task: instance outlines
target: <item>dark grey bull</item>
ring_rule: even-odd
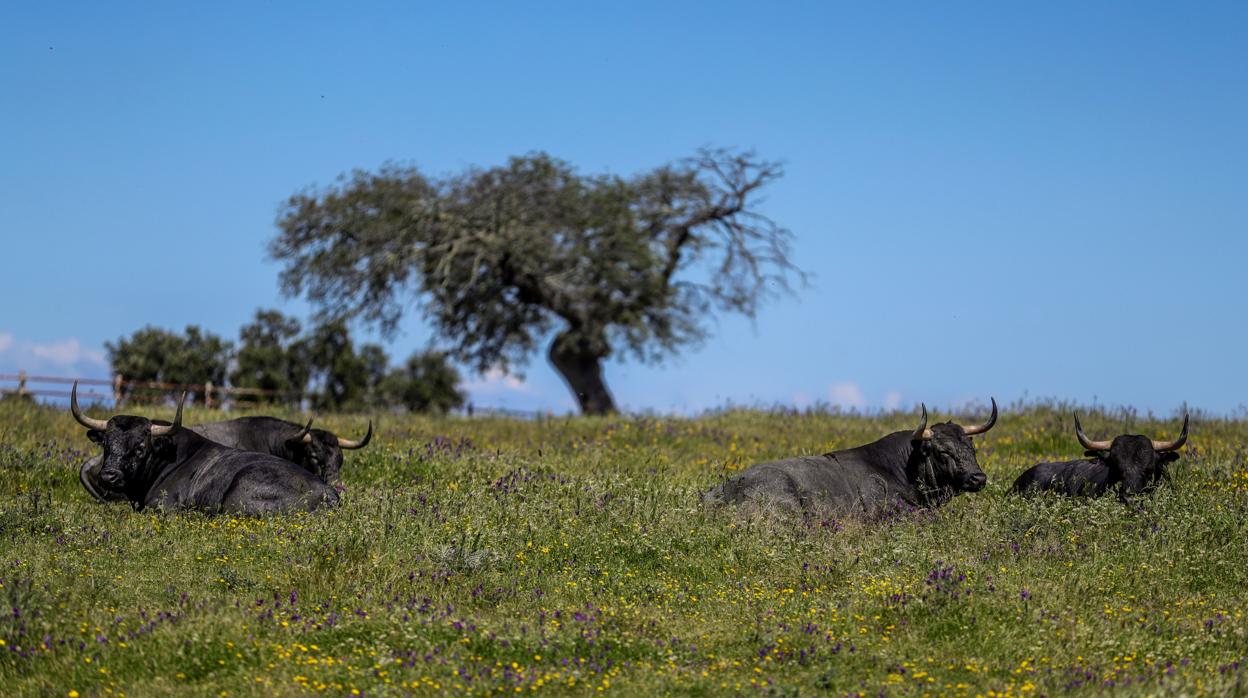
[[[326,482],[338,481],[343,459],[343,450],[364,448],[373,437],[373,427],[370,419],[366,435],[358,441],[341,438],[326,430],[311,428],[312,420],[305,426],[272,417],[252,416],[191,426],[190,429],[212,441],[241,450],[272,454],[296,463]]]
[[[373,437],[373,427],[370,419],[366,435],[359,441],[340,438],[331,432],[321,429],[311,429],[311,420],[305,426],[272,417],[254,416],[190,426],[185,428],[222,445],[241,450],[274,455],[297,464],[327,483],[337,482],[343,461],[343,450],[364,448]],[[80,466],[80,480],[86,490],[98,501],[124,501],[120,494],[107,494],[99,482],[99,472],[103,457],[95,456]]]
[[[961,492],[980,491],[988,479],[977,464],[972,436],[986,433],[997,421],[997,406],[993,398],[991,418],[982,425],[966,427],[950,422],[927,427],[927,411],[923,405],[920,425],[913,431],[896,432],[870,444],[817,456],[801,457],[758,464],[713,488],[703,496],[708,503],[772,503],[791,510],[843,514],[876,514],[898,504],[920,507],[937,507]]]
[[[105,421],[89,418],[82,413],[76,401],[76,383],[71,393],[71,411],[76,420],[88,430],[88,438],[103,447],[104,453],[98,475],[99,494],[109,499],[121,496],[137,509],[188,510],[248,515],[315,510],[336,505],[339,497],[334,489],[308,471],[289,461],[276,456],[233,449],[207,439],[181,425],[184,393],[172,425],[160,425],[140,416],[118,415]]]
[[[1075,419],[1076,437],[1086,450],[1084,459],[1036,464],[1021,474],[1013,484],[1011,492],[1025,494],[1051,490],[1061,495],[1098,497],[1117,487],[1119,500],[1126,502],[1133,495],[1152,491],[1162,482],[1169,481],[1170,477],[1166,466],[1179,458],[1177,450],[1184,445],[1188,437],[1189,418],[1186,414],[1180,436],[1172,441],[1156,441],[1140,435],[1121,435],[1111,440],[1094,441],[1085,436],[1076,414]]]

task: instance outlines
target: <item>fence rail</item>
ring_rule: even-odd
[[[24,370],[14,374],[0,374],[0,396],[11,395],[69,399],[72,391],[62,386],[69,386],[76,382],[81,386],[106,387],[107,391],[94,390],[78,391],[78,397],[85,402],[111,402],[114,409],[118,409],[125,400],[152,399],[179,394],[183,391],[197,395],[204,406],[210,407],[237,404],[239,396],[266,399],[271,402],[301,403],[305,396],[301,393],[288,393],[266,389],[214,385],[211,381],[203,384],[185,384],[126,380],[119,374],[110,379],[28,375]],[[540,420],[554,416],[550,410],[521,410],[498,407],[477,406],[469,401],[461,412],[468,417],[497,417]]]
[[[196,394],[206,407],[219,406],[228,402],[237,402],[237,396],[267,398],[271,401],[285,400],[296,402],[302,399],[302,395],[266,389],[214,385],[211,381],[201,384],[185,384],[126,380],[121,374],[109,379],[29,375],[22,370],[15,374],[0,374],[0,395],[10,394],[62,398],[70,398],[71,391],[58,386],[77,384],[85,386],[105,386],[112,389],[106,393],[93,390],[79,393],[79,397],[87,401],[112,401],[115,409],[126,399],[134,399],[137,393],[142,397],[184,392]],[[16,382],[16,386],[3,384]]]

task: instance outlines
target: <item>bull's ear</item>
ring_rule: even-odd
[[[1160,464],[1167,464],[1178,460],[1180,456],[1179,452],[1171,451],[1161,452],[1157,453],[1157,462]]]
[[[1090,457],[1099,458],[1103,456],[1103,452],[1095,450],[1086,450],[1084,453],[1085,456]]]
[[[93,429],[89,429],[87,432],[87,438],[94,443],[101,445],[104,443],[104,435],[101,430]]]

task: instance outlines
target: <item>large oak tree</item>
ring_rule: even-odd
[[[762,300],[805,276],[790,260],[791,233],[758,211],[759,190],[783,174],[779,165],[745,153],[706,149],[695,156],[630,177],[581,174],[567,163],[540,152],[511,159],[506,165],[437,178],[410,167],[386,166],[376,172],[356,171],[333,186],[294,195],[279,213],[279,235],[269,244],[272,256],[285,264],[280,280],[287,295],[306,295],[326,318],[360,318],[391,334],[414,301],[453,348],[453,356],[478,370],[523,365],[541,341],[549,341],[548,356],[586,413],[601,414],[616,408],[603,377],[603,362],[615,352],[626,351],[643,361],[655,361],[705,337],[707,321],[714,310],[754,316]]]

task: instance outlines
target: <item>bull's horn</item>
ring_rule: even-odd
[[[927,427],[928,417],[927,411],[924,403],[921,403],[921,421],[919,425],[913,433],[911,439],[912,441],[927,440],[931,439],[933,435],[932,430]]]
[[[83,426],[89,429],[104,430],[107,426],[107,421],[90,418],[83,414],[78,404],[76,394],[78,381],[75,381],[71,390],[71,412],[75,419]]]
[[[370,418],[368,425],[367,434],[359,441],[354,441],[338,437],[338,444],[341,449],[359,449],[365,447],[369,442],[373,434],[373,426]]]
[[[94,458],[85,462],[81,465],[79,474],[80,478],[80,482],[83,486],[94,499],[100,502],[107,502],[108,500],[96,489],[87,473],[88,467],[97,464],[97,460]]]
[[[1111,447],[1113,441],[1092,441],[1084,434],[1076,412],[1074,416],[1076,435],[1080,443],[1085,449],[1098,451],[1107,450]]]
[[[992,428],[997,420],[998,414],[997,404],[995,402],[995,398],[990,398],[992,405],[992,412],[987,422],[981,425],[968,427],[964,427],[965,434],[970,435],[975,435],[984,433]]]
[[[1154,440],[1152,442],[1152,446],[1155,451],[1163,452],[1176,450],[1182,447],[1185,443],[1188,437],[1189,415],[1185,414],[1185,418],[1181,432],[1178,438],[1173,441],[1166,442]]]
[[[315,418],[313,416],[302,429],[298,433],[291,437],[288,441],[300,441],[304,443],[311,443],[312,439],[310,435],[310,430]]]
[[[184,390],[179,400],[176,413],[173,422],[170,426],[151,425],[150,430],[151,435],[156,436],[160,436],[165,435],[181,427],[183,408],[187,394]]]

